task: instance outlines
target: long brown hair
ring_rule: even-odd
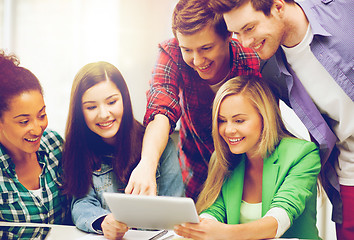
[[[63,153],[64,181],[64,190],[70,195],[80,197],[86,194],[92,184],[92,172],[101,167],[101,158],[106,149],[110,148],[102,139],[102,138],[88,128],[84,118],[82,106],[82,97],[86,90],[103,81],[109,80],[115,84],[121,93],[123,101],[123,114],[120,127],[115,137],[115,144],[113,148],[114,157],[112,161],[113,170],[120,181],[127,184],[131,172],[137,164],[140,158],[141,152],[142,140],[145,129],[133,116],[130,95],[125,81],[119,70],[111,64],[106,62],[94,62],[86,65],[79,70],[74,79],[71,92],[71,96],[68,116],[65,133],[65,141]]]

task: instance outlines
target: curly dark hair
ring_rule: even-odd
[[[32,72],[25,68],[19,66],[20,62],[18,58],[13,54],[6,54],[4,50],[0,50],[0,112],[0,119],[2,116],[4,111],[8,110],[10,100],[14,97],[20,95],[21,93],[33,90],[38,90],[42,95],[43,93],[42,88],[40,83],[36,76]]]

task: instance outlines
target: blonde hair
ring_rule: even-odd
[[[249,99],[261,117],[263,126],[257,150],[257,153],[264,158],[270,155],[274,150],[282,138],[291,135],[286,129],[281,117],[277,101],[264,79],[254,76],[239,76],[229,80],[221,86],[216,95],[213,103],[212,118],[212,133],[215,149],[215,151],[210,160],[208,171],[208,176],[203,189],[199,196],[197,203],[198,212],[201,212],[209,207],[214,203],[220,192],[225,179],[232,170],[231,167],[232,162],[230,160],[236,156],[232,154],[227,144],[222,138],[219,133],[218,118],[220,106],[223,101],[227,96],[241,94]]]

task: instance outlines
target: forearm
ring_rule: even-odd
[[[265,239],[274,238],[276,235],[278,225],[276,219],[272,217],[265,217],[258,220],[248,223],[243,224],[231,225],[227,224],[226,227],[228,234],[228,239]]]
[[[82,198],[78,199],[74,198],[72,202],[71,209],[72,219],[75,225],[80,229],[86,232],[97,232],[95,228],[94,228],[92,224],[99,218],[108,214],[110,212],[107,210],[102,208],[100,203],[97,198],[93,195],[93,191],[89,191],[91,192],[86,196]]]
[[[171,127],[169,121],[167,117],[161,114],[157,114],[154,119],[154,120],[149,123],[146,129],[143,140],[142,152],[141,157],[141,163],[145,163],[151,165],[156,170],[159,160],[167,144],[169,137],[169,132]]]
[[[231,239],[235,240],[266,239],[271,239],[275,237],[277,229],[277,222],[275,218],[271,217],[265,217],[256,221],[244,224],[227,224],[219,222],[215,220],[204,218],[200,218],[200,223],[197,224],[193,223],[184,223],[184,224],[175,226],[174,230],[177,234],[186,238],[199,239],[212,239],[216,240]]]

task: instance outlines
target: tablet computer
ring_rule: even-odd
[[[174,225],[180,224],[185,222],[198,223],[199,219],[194,202],[191,198],[181,197],[159,196],[147,196],[118,193],[102,193],[109,207],[115,218],[115,219],[128,225],[128,227],[134,228],[151,229],[173,229]]]

